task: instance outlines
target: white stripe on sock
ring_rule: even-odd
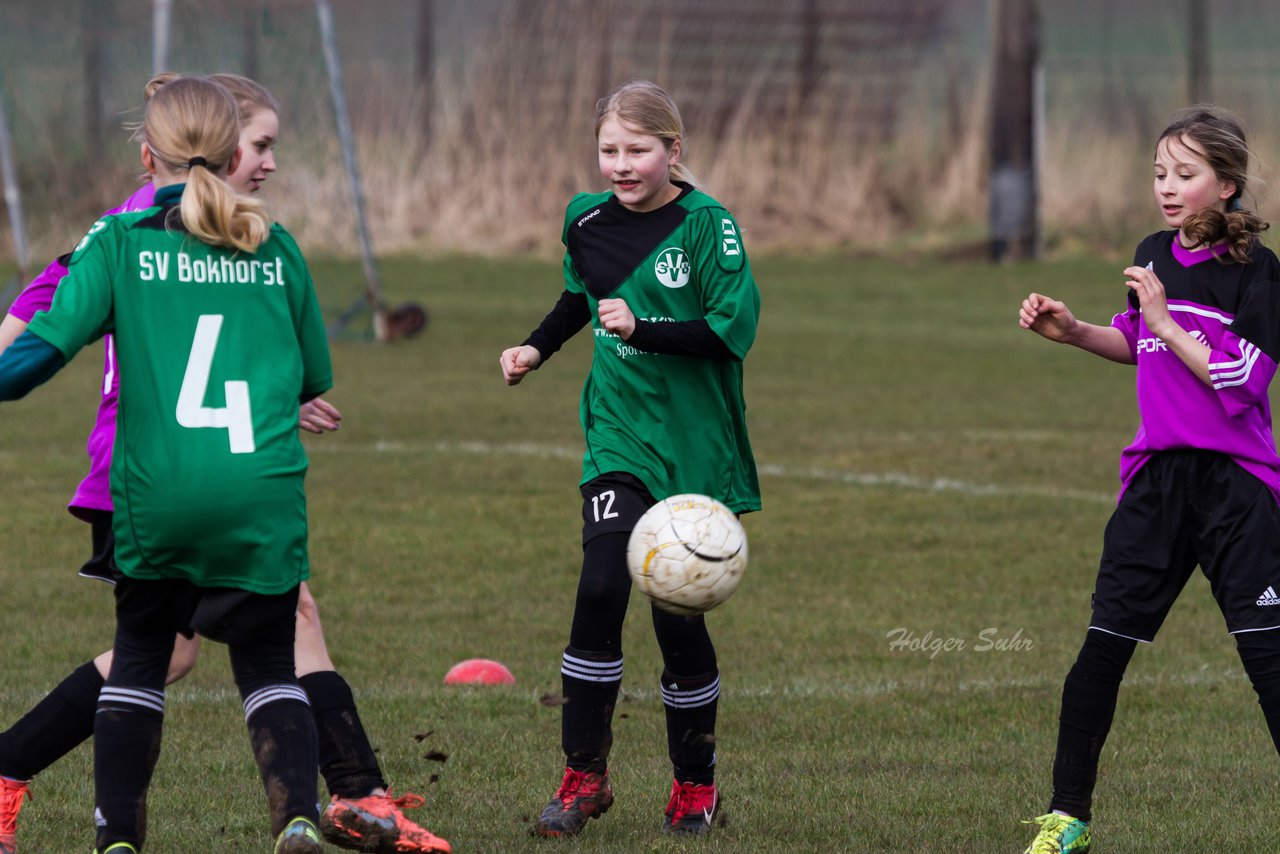
[[[305,691],[298,685],[279,684],[265,687],[257,690],[250,694],[243,702],[246,721],[264,706],[278,702],[299,702],[309,706],[309,702]]]
[[[137,688],[127,688],[104,685],[99,694],[98,703],[99,708],[105,703],[137,706],[164,714],[165,692],[151,689]]]

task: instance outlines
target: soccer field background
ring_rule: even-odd
[[[667,840],[657,830],[670,782],[657,680],[662,666],[642,599],[634,593],[625,635],[626,670],[611,762],[617,803],[576,840],[535,841],[527,829],[560,780],[559,710],[541,699],[559,692],[559,656],[566,639],[580,556],[578,395],[590,353],[585,333],[517,388],[504,387],[496,359],[540,321],[560,292],[558,265],[536,261],[387,259],[380,264],[389,301],[422,300],[432,319],[423,337],[386,346],[346,340],[333,345],[337,387],[327,396],[346,416],[338,435],[307,436],[313,588],[336,664],[349,681],[392,787],[425,794],[427,807],[412,814],[463,852],[570,851],[870,852],[1021,851],[1031,836],[1020,823],[1046,808],[1061,683],[1082,640],[1101,536],[1117,487],[1117,457],[1136,425],[1131,370],[1018,330],[1017,304],[1030,289],[1065,298],[1080,318],[1105,323],[1123,301],[1122,258],[999,267],[832,257],[755,259],[764,304],[758,340],[746,363],[749,422],[766,508],[745,518],[752,560],[736,596],[708,617],[723,675],[717,750],[726,824],[706,840]],[[1132,854],[1180,849],[1246,852],[1272,848],[1276,752],[1203,578],[1195,576],[1156,644],[1135,655],[1103,758],[1094,825],[1096,848]],[[29,399],[0,407],[0,588],[4,595],[0,725],[8,725],[69,671],[110,644],[112,615],[108,589],[74,575],[89,551],[89,529],[61,509],[84,470],[83,441],[94,416],[101,358],[95,346]],[[150,800],[150,852],[269,851],[265,808],[224,649],[207,643],[195,672],[168,691],[165,741]],[[92,751],[84,745],[37,779],[19,826],[23,854],[92,848]],[[478,656],[503,660],[519,680],[512,688],[445,688],[441,677],[456,660]],[[357,293],[358,263],[312,261],[329,318]]]

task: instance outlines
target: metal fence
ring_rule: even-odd
[[[591,134],[594,101],[624,79],[647,76],[669,89],[685,111],[691,164],[710,190],[733,208],[756,245],[796,248],[898,244],[941,245],[979,236],[984,226],[990,96],[987,0],[381,0],[332,0],[362,169],[366,176],[375,244],[383,251],[420,248],[477,251],[554,250],[562,205],[572,191],[597,188]],[[1192,0],[1076,0],[1039,4],[1044,80],[1042,218],[1055,246],[1112,237],[1122,244],[1153,219],[1147,197],[1150,145],[1165,116],[1186,102]],[[97,211],[116,202],[136,172],[136,148],[119,127],[135,110],[151,67],[152,0],[6,0],[0,12],[0,78],[17,149],[19,177],[35,242],[44,253],[68,244]],[[355,233],[334,130],[314,5],[306,0],[172,0],[171,65],[186,72],[238,71],[263,81],[284,104],[281,171],[265,195],[273,210],[306,244],[353,250]],[[1266,0],[1200,0],[1207,5],[1208,96],[1241,112],[1253,128],[1264,174],[1280,146],[1279,56],[1280,5]]]

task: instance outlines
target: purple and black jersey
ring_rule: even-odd
[[[1280,462],[1272,432],[1268,388],[1280,358],[1280,262],[1272,251],[1258,244],[1252,251],[1250,263],[1223,263],[1224,246],[1188,251],[1176,240],[1177,230],[1155,233],[1138,244],[1133,264],[1151,267],[1164,285],[1170,313],[1177,324],[1210,350],[1209,365],[1212,388],[1199,379],[1147,326],[1132,291],[1127,309],[1113,318],[1112,325],[1124,334],[1137,366],[1136,391],[1141,422],[1133,442],[1121,454],[1122,495],[1144,464],[1157,452],[1175,449],[1201,449],[1225,454],[1266,485],[1280,502]]]
[[[86,447],[90,461],[90,471],[79,485],[68,506],[73,514],[86,521],[92,521],[92,511],[112,512],[113,507],[110,492],[109,478],[116,427],[118,387],[113,336],[104,336],[105,355],[103,380],[100,403],[95,424],[86,442]],[[25,288],[8,309],[8,314],[29,323],[37,313],[50,310],[56,290],[67,273],[67,255],[55,260]],[[150,182],[136,190],[120,205],[106,212],[101,216],[144,210],[153,204],[155,189]]]

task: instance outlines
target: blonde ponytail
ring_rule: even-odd
[[[226,182],[213,173],[228,166],[238,147],[240,130],[239,111],[235,100],[225,88],[205,78],[183,77],[166,81],[152,89],[144,114],[141,135],[152,155],[173,169],[188,171],[188,179],[179,210],[182,224],[193,236],[205,243],[254,253],[270,234],[270,222],[259,201],[239,198]]]
[[[189,167],[189,176],[180,206],[181,220],[187,231],[201,241],[214,246],[227,246],[253,254],[268,237],[271,223],[259,200],[240,198],[226,181],[212,174],[209,168],[199,165]]]

